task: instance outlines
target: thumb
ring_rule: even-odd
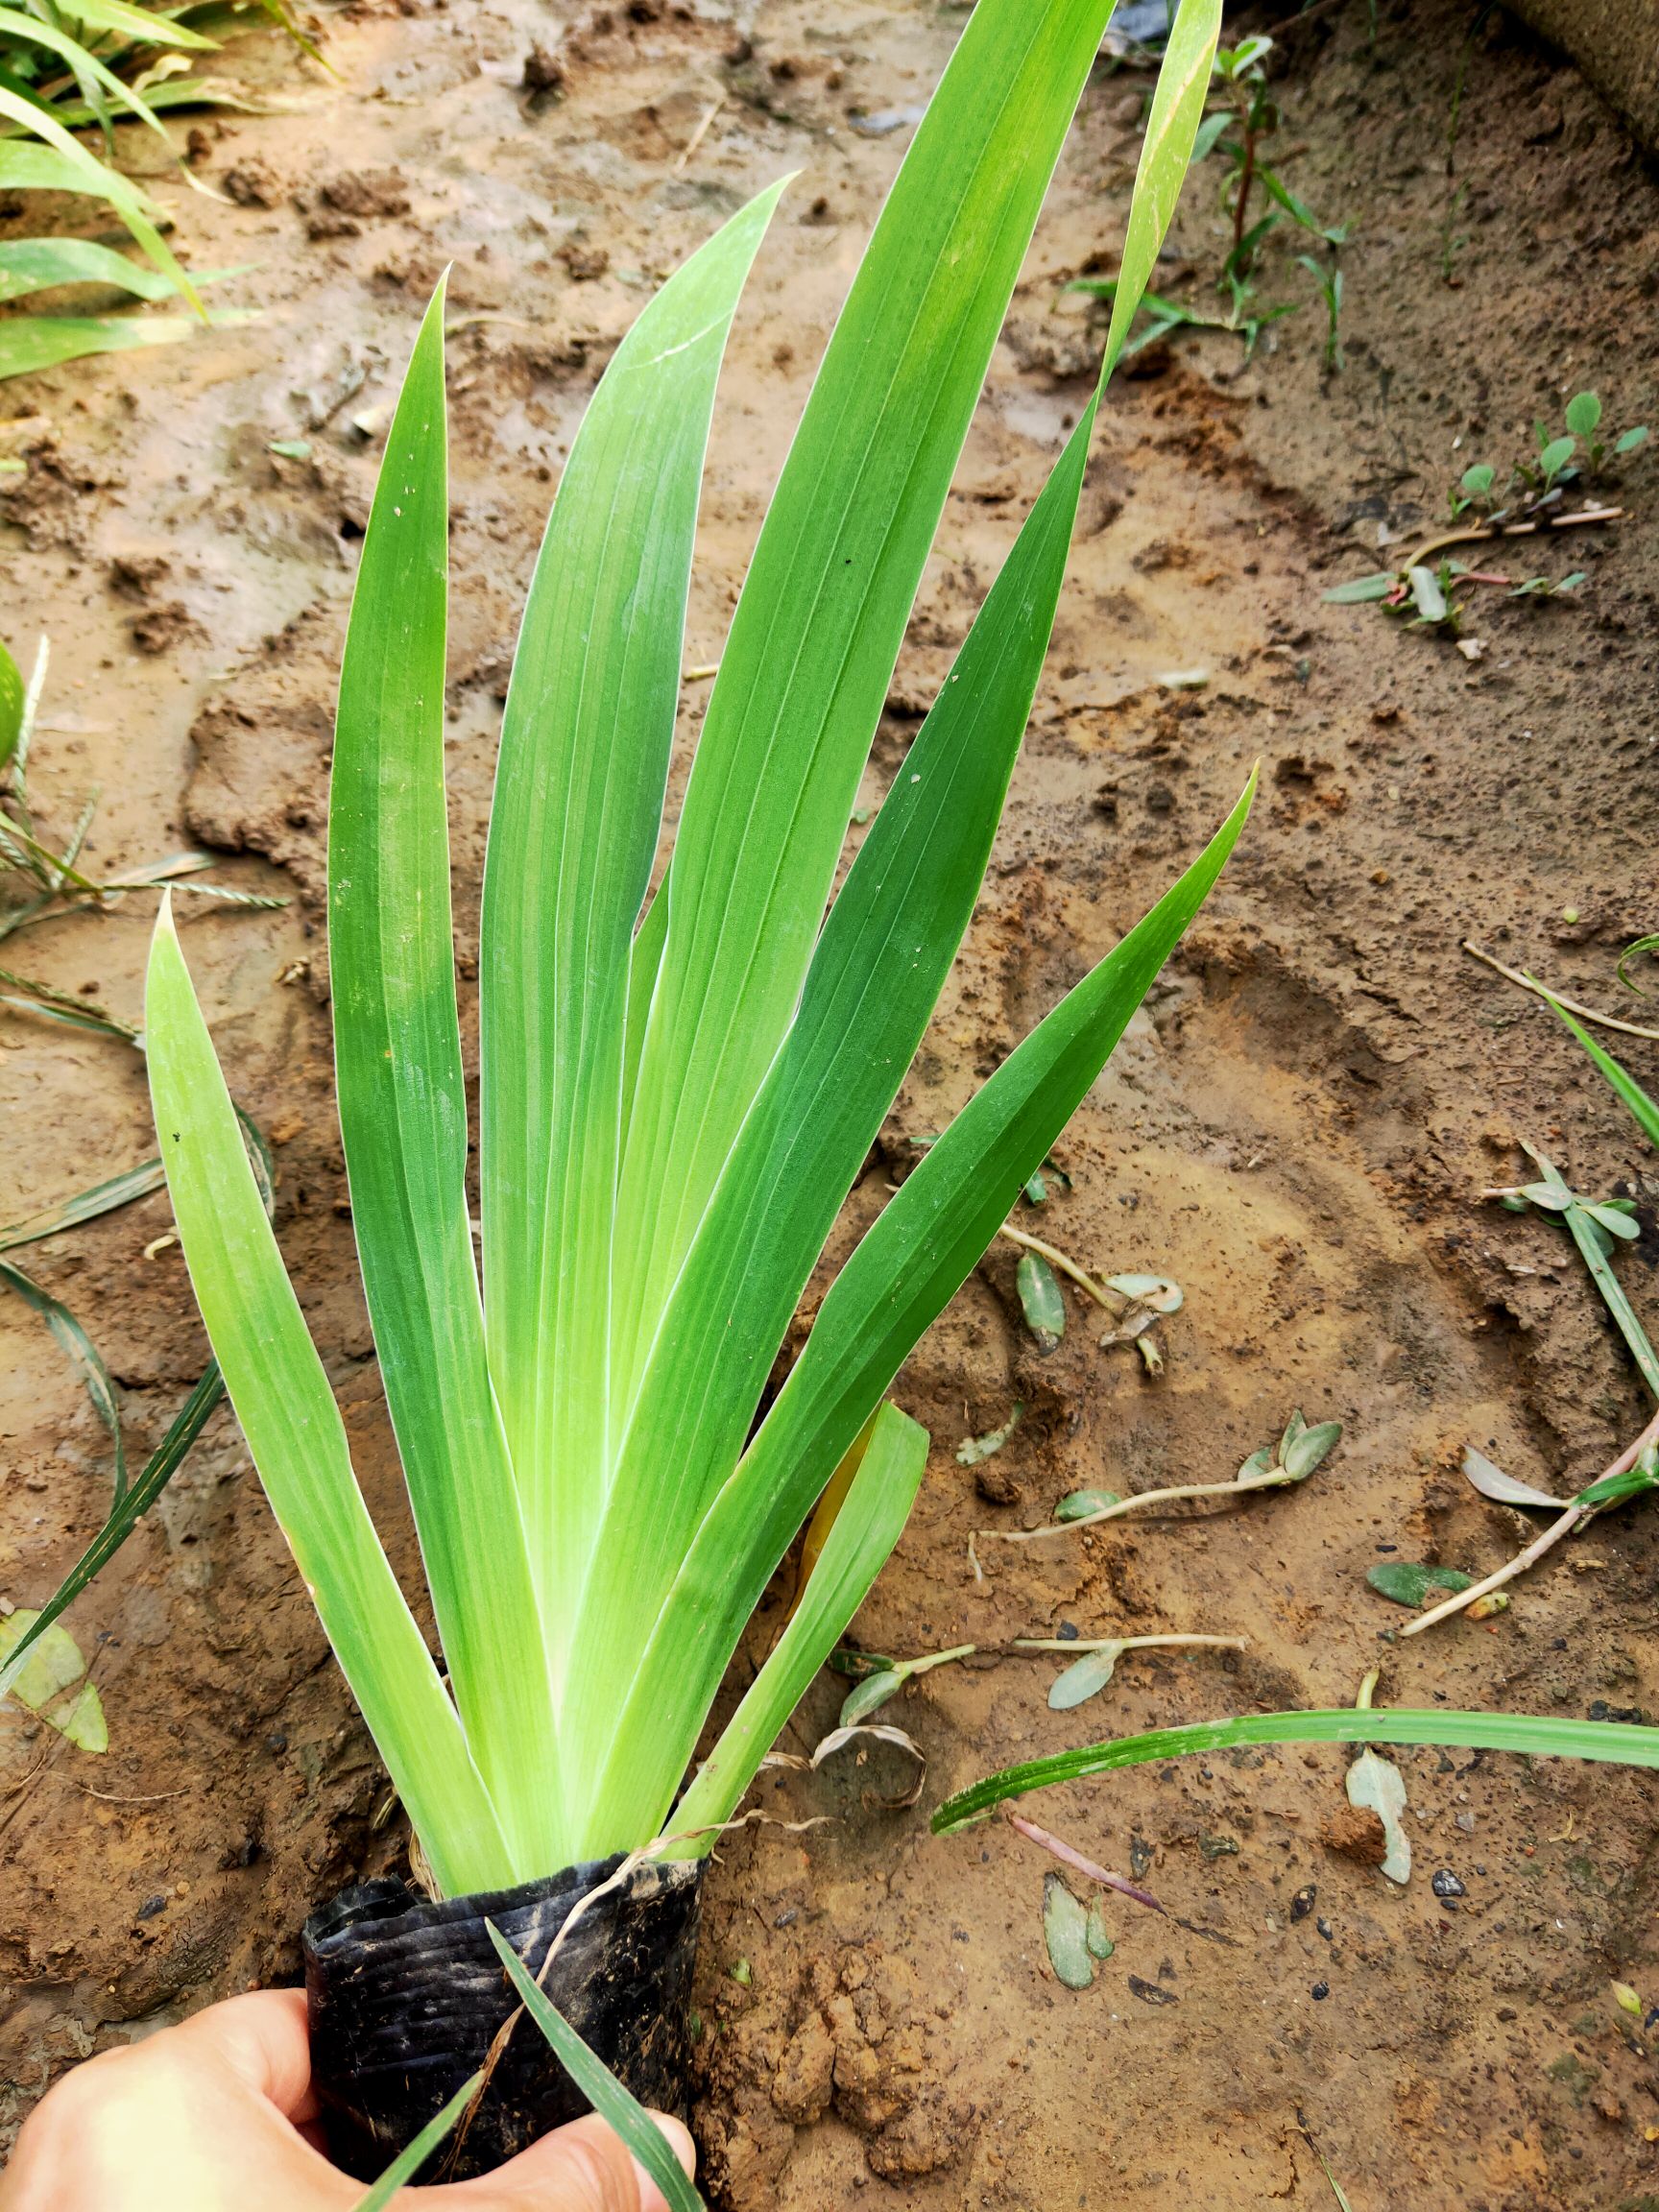
[[[603,2119],[590,2115],[556,2129],[486,2177],[440,2189],[409,2191],[410,2205],[422,2205],[426,2212],[668,2212],[662,2194]],[[687,2176],[695,2173],[696,2152],[689,2132],[682,2123],[662,2113],[651,2114]]]

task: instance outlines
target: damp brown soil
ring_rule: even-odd
[[[1490,1569],[1518,1543],[1518,1521],[1461,1483],[1465,1444],[1560,1490],[1606,1462],[1642,1421],[1641,1391],[1556,1228],[1480,1203],[1532,1138],[1582,1186],[1651,1193],[1652,1159],[1543,1010],[1460,950],[1467,936],[1610,1005],[1617,949],[1654,923],[1656,472],[1631,468],[1626,519],[1536,564],[1588,578],[1567,604],[1479,591],[1478,654],[1320,593],[1431,527],[1470,460],[1507,464],[1581,383],[1623,424],[1652,412],[1659,192],[1597,98],[1523,33],[1442,0],[1349,2],[1283,39],[1286,175],[1320,212],[1350,219],[1340,374],[1321,369],[1322,320],[1283,228],[1269,241],[1262,297],[1304,301],[1248,360],[1226,335],[1149,349],[1106,408],[1057,635],[979,910],[952,983],[803,1310],[924,1139],[1160,890],[1262,760],[1263,792],[1237,860],[1067,1134],[1041,1232],[1092,1266],[1172,1274],[1187,1292],[1155,1381],[1078,1306],[1046,1359],[1019,1323],[1011,1248],[994,1250],[908,1364],[897,1393],[935,1436],[915,1519],[854,1628],[859,1646],[899,1654],[1032,1634],[1229,1633],[1242,1652],[1132,1656],[1093,1705],[1051,1714],[1049,1659],[970,1662],[933,1671],[890,1710],[928,1761],[921,1805],[882,1746],[764,1785],[775,1825],[733,1839],[714,1872],[702,1974],[699,2134],[716,2204],[816,2209],[896,2188],[920,2206],[1328,2205],[1320,2152],[1357,2209],[1659,2205],[1659,2106],[1647,2047],[1609,1983],[1657,1998],[1654,1791],[1641,1775],[1469,1753],[1403,1752],[1417,1872],[1404,1890],[1330,1844],[1345,1762],[1334,1749],[1218,1755],[1050,1792],[1028,1810],[1093,1858],[1142,1876],[1168,1915],[1111,1904],[1116,1951],[1086,1992],[1056,1982],[1042,1941],[1043,1855],[1003,1824],[933,1839],[926,1807],[995,1766],[1094,1737],[1243,1710],[1344,1703],[1380,1660],[1387,1699],[1585,1717],[1656,1711],[1653,1518],[1611,1518],[1519,1589],[1509,1614],[1389,1647],[1364,1572],[1387,1555]],[[27,471],[0,495],[10,641],[54,640],[35,772],[41,814],[61,829],[95,785],[100,864],[205,846],[225,881],[289,900],[274,913],[187,905],[185,945],[236,1088],[276,1146],[279,1231],[384,1527],[412,1566],[352,1253],[330,1077],[319,902],[332,677],[385,404],[430,284],[450,264],[455,566],[449,726],[462,976],[472,977],[482,823],[517,608],[562,458],[607,353],[655,280],[762,181],[799,169],[735,328],[707,484],[686,663],[714,661],[767,489],[907,130],[857,129],[923,99],[961,25],[960,11],[840,0],[612,11],[401,2],[329,15],[333,84],[263,36],[234,48],[228,73],[259,108],[202,122],[195,168],[223,199],[168,193],[197,266],[255,265],[225,294],[261,316],[196,342],[6,386]],[[0,2111],[12,2123],[63,2066],[233,1989],[293,1975],[301,1917],[346,1878],[400,1863],[402,1821],[225,1413],[159,1505],[72,1615],[110,1720],[103,1759],[0,1713]],[[988,382],[873,755],[865,799],[878,799],[1085,395],[1100,328],[1067,279],[1116,266],[1145,79],[1103,72],[1091,87]],[[98,1523],[109,1484],[106,1443],[50,1336],[14,1303],[0,1310],[0,1594],[37,1603]],[[0,1012],[4,1217],[15,1218],[149,1151],[141,1069],[119,1046]],[[117,1381],[134,1448],[156,1439],[204,1356],[160,1196],[39,1248],[37,1273],[90,1327]],[[1298,1492],[985,1553],[974,1580],[970,1532],[1036,1525],[1064,1491],[1223,1479],[1297,1407],[1344,1423],[1340,1451]],[[149,902],[13,939],[17,966],[136,1017]],[[1211,175],[1190,192],[1160,283],[1198,301],[1223,249]],[[826,1674],[789,1731],[800,1750],[830,1725],[843,1684]],[[1020,1401],[1023,1422],[977,1471],[955,1454]],[[1621,1268],[1651,1315],[1652,1226]],[[674,804],[708,687],[686,684]],[[733,1694],[781,1618],[781,1587],[757,1621]]]

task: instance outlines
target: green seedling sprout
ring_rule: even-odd
[[[1109,0],[980,0],[912,141],[816,377],[721,653],[665,878],[654,900],[701,471],[725,337],[781,186],[738,212],[667,281],[613,356],[571,449],[521,625],[490,822],[481,927],[478,1248],[452,950],[443,736],[447,541],[442,295],[429,306],[390,430],[349,622],[329,801],[329,934],[338,1094],[358,1257],[444,1659],[441,1671],[369,1520],[330,1386],[252,1188],[209,1035],[166,914],[152,949],[145,1027],[160,1149],[193,1286],[253,1460],[442,1893],[486,1890],[672,1835],[675,1857],[706,1855],[898,1539],[925,1469],[927,1434],[886,1398],[901,1364],[1014,1210],[1220,868],[1244,815],[1001,1066],[889,1199],[830,1287],[780,1392],[766,1384],[802,1292],[917,1046],[973,908],[1047,643],[1098,401],[1088,404],[832,902],[845,837],[913,599],[1044,195],[1109,14]],[[1115,366],[1174,206],[1208,88],[1220,0],[1183,0],[1154,95],[1104,366]],[[675,1802],[728,1663],[787,1547],[828,1488],[839,1503],[789,1623],[679,1804]]]
[[[1593,501],[1570,513],[1562,511],[1563,492],[1584,475],[1600,476],[1609,454],[1624,456],[1638,449],[1648,437],[1646,425],[1627,430],[1608,447],[1598,435],[1603,408],[1597,393],[1578,393],[1567,405],[1565,434],[1552,434],[1541,421],[1534,426],[1536,456],[1516,464],[1503,493],[1497,492],[1497,469],[1485,462],[1467,467],[1447,498],[1454,529],[1442,531],[1408,554],[1397,568],[1352,579],[1322,593],[1326,604],[1380,603],[1390,612],[1411,615],[1411,625],[1455,637],[1463,607],[1454,596],[1457,585],[1503,587],[1511,598],[1539,602],[1575,597],[1588,579],[1581,569],[1555,580],[1538,576],[1521,580],[1471,568],[1444,558],[1452,546],[1536,537],[1558,530],[1607,525],[1623,518],[1623,509]],[[1303,264],[1318,275],[1321,264],[1302,255]],[[1577,466],[1581,441],[1585,448],[1585,467]]]
[[[837,1726],[844,1729],[858,1724],[899,1694],[907,1682],[936,1668],[974,1656],[999,1658],[1031,1653],[1070,1654],[1076,1663],[1063,1671],[1051,1687],[1047,1700],[1052,1710],[1070,1709],[1103,1690],[1113,1678],[1118,1659],[1129,1651],[1151,1648],[1247,1648],[1242,1638],[1204,1634],[1155,1634],[1117,1638],[1041,1637],[1018,1638],[999,1644],[966,1644],[908,1660],[885,1659],[873,1654],[847,1652],[833,1654],[830,1663],[838,1672],[856,1672],[858,1680],[842,1704]]]
[[[1465,469],[1456,487],[1449,496],[1450,516],[1455,520],[1471,510],[1484,512],[1491,501],[1496,472],[1492,466],[1487,464],[1475,464]]]
[[[1463,280],[1456,267],[1457,256],[1469,243],[1468,233],[1458,230],[1457,225],[1463,213],[1467,198],[1467,185],[1459,183],[1444,204],[1439,229],[1439,252],[1441,279],[1448,288],[1460,288]]]
[[[1619,981],[1635,996],[1644,997],[1649,996],[1629,972],[1630,964],[1642,954],[1659,954],[1659,934],[1647,934],[1639,937],[1626,947],[1618,963],[1616,972]]]
[[[1210,316],[1153,292],[1141,296],[1145,324],[1125,348],[1131,354],[1183,328],[1220,330],[1243,339],[1246,360],[1252,358],[1264,328],[1298,310],[1295,301],[1264,307],[1256,303],[1256,282],[1262,245],[1285,218],[1334,252],[1351,234],[1346,224],[1325,224],[1262,157],[1263,145],[1279,131],[1282,119],[1263,66],[1274,41],[1258,34],[1215,53],[1212,77],[1224,105],[1204,119],[1193,147],[1195,163],[1218,152],[1228,162],[1220,202],[1231,222],[1231,241],[1214,287],[1230,301],[1225,316]],[[1335,336],[1342,286],[1336,270],[1303,258],[1315,273],[1330,322],[1325,355],[1327,369],[1341,367],[1341,350]],[[1116,302],[1118,279],[1083,277],[1064,288]]]
[[[1500,1201],[1513,1211],[1536,1210],[1558,1216],[1569,1231],[1595,1284],[1621,1333],[1650,1394],[1659,1401],[1659,1360],[1609,1262],[1618,1243],[1634,1241],[1640,1234],[1632,1200],[1618,1198],[1593,1202],[1573,1191],[1551,1162],[1533,1146],[1522,1140],[1522,1147],[1541,1172],[1536,1183],[1487,1190],[1481,1195]]]
[[[1639,1437],[1613,1461],[1596,1480],[1566,1502],[1508,1478],[1472,1448],[1465,1453],[1464,1473],[1477,1489],[1496,1502],[1513,1505],[1558,1508],[1558,1517],[1531,1543],[1496,1572],[1444,1600],[1395,1633],[1402,1639],[1419,1634],[1442,1621],[1466,1612],[1483,1618],[1480,1607],[1490,1611],[1496,1594],[1536,1565],[1554,1546],[1581,1529],[1597,1512],[1659,1487],[1659,1413],[1655,1415]]]
[[[1139,1274],[1095,1277],[1054,1243],[1008,1224],[1004,1222],[998,1234],[1021,1248],[1022,1256],[1017,1285],[1025,1315],[1042,1351],[1052,1350],[1065,1330],[1058,1277],[1062,1275],[1106,1311],[1115,1324],[1098,1341],[1102,1348],[1134,1342],[1149,1374],[1162,1372],[1162,1354],[1147,1333],[1158,1319],[1179,1310],[1184,1301],[1180,1286],[1166,1277]]]
[[[1341,371],[1345,366],[1345,356],[1340,342],[1340,316],[1343,293],[1342,271],[1333,263],[1328,266],[1310,254],[1297,255],[1298,264],[1310,274],[1327,310],[1327,329],[1323,357],[1324,368],[1328,373]]]

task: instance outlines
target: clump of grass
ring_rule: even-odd
[[[136,0],[78,0],[60,9],[54,0],[0,0],[0,192],[66,194],[109,208],[146,258],[137,264],[94,239],[30,236],[0,242],[0,304],[63,287],[113,288],[145,301],[177,298],[189,311],[176,316],[35,315],[0,317],[0,379],[38,371],[83,355],[173,342],[200,324],[244,321],[238,311],[208,311],[197,287],[209,279],[187,275],[164,236],[171,218],[119,165],[115,127],[134,120],[157,137],[185,183],[200,188],[169,139],[161,113],[192,107],[237,104],[229,90],[195,74],[195,65],[219,43],[185,19],[210,11],[159,9]],[[320,59],[280,0],[259,0],[259,5],[302,49]],[[102,155],[91,151],[77,134],[94,127],[102,136]]]
[[[0,1699],[15,1690],[40,1645],[72,1602],[106,1566],[166,1487],[225,1393],[216,1367],[210,1365],[138,1474],[130,1475],[116,1388],[91,1336],[70,1308],[50,1293],[11,1254],[44,1242],[159,1190],[165,1183],[160,1161],[154,1158],[0,1230],[0,1281],[41,1318],[79,1373],[96,1415],[109,1435],[113,1460],[110,1502],[103,1526],[64,1577],[0,1656]],[[257,1130],[244,1122],[251,1159],[267,1203],[270,1195],[269,1156]]]
[[[468,1190],[469,1136],[452,959],[443,757],[446,544],[442,298],[427,312],[391,431],[357,582],[342,677],[329,825],[330,950],[339,1099],[358,1255],[448,1679],[442,1678],[362,1504],[337,1407],[258,1200],[207,1031],[166,915],[152,948],[146,1030],[160,1147],[196,1293],[254,1461],[442,1889],[482,1889],[645,1843],[666,1827],[681,1857],[707,1852],[896,1541],[924,1473],[928,1438],[885,1394],[914,1342],[990,1245],[1216,876],[1241,828],[1250,792],[1175,886],[1006,1060],[895,1193],[838,1276],[781,1392],[761,1398],[799,1295],[916,1048],[973,906],[1047,643],[1099,397],[1089,402],[834,900],[825,910],[912,600],[1046,183],[1109,12],[1108,0],[980,0],[911,147],[839,321],[759,538],[713,685],[666,876],[640,915],[657,863],[703,451],[725,336],[781,186],[745,207],[666,283],[613,356],[572,449],[527,602],[506,711],[485,870],[480,967],[479,1279]],[[1115,364],[1174,204],[1204,102],[1220,0],[1184,0],[1155,96],[1104,367]],[[824,1495],[816,1559],[788,1625],[688,1791],[674,1802],[728,1659],[792,1537]]]

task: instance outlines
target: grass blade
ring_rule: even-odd
[[[252,1455],[337,1656],[446,1895],[510,1884],[526,1874],[510,1852],[455,1713],[376,1536],[352,1473],[344,1426],[281,1260],[164,899],[152,944],[145,1001],[152,1095],[175,1214],[199,1306]]]
[[[353,2212],[382,2212],[458,2126],[471,2101],[485,2080],[485,2069],[478,2069],[388,2166],[353,2208]]]
[[[1563,1217],[1594,1284],[1607,1308],[1651,1396],[1659,1403],[1659,1358],[1611,1265],[1609,1254],[1615,1243],[1612,1236],[1581,1204],[1570,1204]]]
[[[5,782],[9,767],[23,727],[25,687],[21,673],[10,651],[0,641],[0,785]]]
[[[668,1823],[678,1835],[694,1839],[671,1847],[667,1856],[704,1857],[711,1850],[803,1695],[847,1627],[899,1540],[925,1472],[929,1442],[927,1431],[890,1404],[878,1412],[859,1465],[788,1624]]]
[[[43,151],[58,156],[62,174],[75,180],[59,187],[108,201],[156,266],[166,274],[200,316],[206,314],[190,281],[146,211],[143,197],[116,171],[95,159],[51,115],[0,84],[0,114],[46,142]],[[0,149],[0,181],[14,187],[25,180],[17,156],[29,149]]]
[[[71,20],[91,28],[116,34],[137,44],[160,45],[205,51],[217,50],[218,42],[168,15],[131,4],[129,0],[71,0],[60,12]]]
[[[1111,0],[983,0],[974,11],[907,154],[842,311],[762,528],[714,682],[676,841],[668,932],[627,1142],[617,1269],[622,1353],[634,1367],[747,1111],[791,1021],[808,967],[857,786],[949,484],[1054,163],[1111,10]]]
[[[1624,1069],[1553,996],[1544,991],[1546,1000],[1576,1039],[1596,1068],[1628,1110],[1650,1143],[1659,1149],[1659,1107],[1635,1081]]]
[[[914,1345],[982,1256],[1030,1174],[1043,1162],[1218,874],[1241,830],[1255,788],[1255,777],[1206,851],[1157,905],[1022,1044],[932,1146],[861,1241],[828,1294],[805,1349],[747,1453],[715,1499],[684,1557],[644,1652],[622,1688],[626,1701],[611,1741],[616,1745],[597,1799],[623,1838],[650,1831],[662,1813],[645,1799],[650,1782],[626,1748],[648,1736],[687,1760],[725,1666],[780,1557]]]
[[[1122,355],[1188,173],[1204,112],[1221,24],[1222,0],[1182,0],[1165,50],[1142,150],[1118,277],[1115,283],[1101,382],[1109,377]]]
[[[51,317],[35,315],[12,317],[0,323],[0,379],[38,373],[75,359],[96,354],[185,342],[204,327],[221,328],[235,326],[257,318],[256,310],[216,309],[205,311],[201,319],[179,316]]]
[[[487,1921],[491,1938],[523,2007],[575,2084],[657,2185],[671,2212],[706,2212],[704,2201],[650,2114],[592,2051],[533,1980],[522,1960],[495,1925]]]
[[[1453,1710],[1346,1710],[1278,1713],[1190,1724],[1087,1746],[1005,1768],[946,1800],[930,1817],[933,1833],[948,1833],[970,1824],[1003,1802],[1041,1788],[1091,1778],[1127,1767],[1238,1745],[1289,1743],[1373,1743],[1482,1748],[1534,1756],[1572,1757],[1648,1767],[1659,1767],[1659,1729],[1627,1723],[1580,1721]]]
[[[443,287],[424,316],[389,434],[354,592],[342,671],[329,808],[329,953],[340,1118],[364,1287],[445,1659],[471,1750],[516,1855],[526,1866],[561,1845],[556,1714],[517,1485],[489,1369],[466,1186],[469,1136],[455,983],[444,762],[447,506],[443,337]]]
[[[33,978],[0,967],[0,983],[12,988],[0,1001],[17,1011],[71,1027],[110,1037],[129,1045],[138,1045],[139,1032],[105,1008],[78,996],[73,998]]]
[[[217,1366],[210,1364],[145,1467],[116,1502],[102,1528],[0,1666],[0,1697],[6,1696],[36,1641],[54,1623],[121,1547],[144,1514],[160,1496],[225,1393]]]
[[[485,874],[481,950],[481,1153],[489,1353],[516,1468],[544,1618],[557,1640],[566,1634],[604,1498],[609,1398],[612,1240],[624,1075],[631,944],[658,844],[676,710],[699,489],[717,377],[735,305],[783,184],[765,190],[693,254],[651,301],[614,354],[584,418],[555,502],[527,602],[504,720]]]
[[[84,96],[96,111],[102,95],[111,95],[143,122],[160,138],[171,158],[179,158],[158,118],[137,89],[122,81],[89,49],[50,22],[0,4],[0,37],[13,43],[19,39],[42,46],[68,64]],[[107,142],[110,135],[108,116],[102,116]]]
[[[0,1259],[0,1283],[13,1290],[39,1315],[79,1372],[94,1410],[111,1437],[114,1449],[114,1499],[119,1503],[127,1488],[127,1472],[118,1403],[111,1378],[95,1345],[69,1309],[12,1262]]]
[[[172,297],[176,289],[158,270],[129,260],[125,255],[88,239],[44,237],[0,242],[0,302],[65,285],[94,284],[114,287],[152,301]],[[210,280],[204,274],[197,279],[199,284]]]

